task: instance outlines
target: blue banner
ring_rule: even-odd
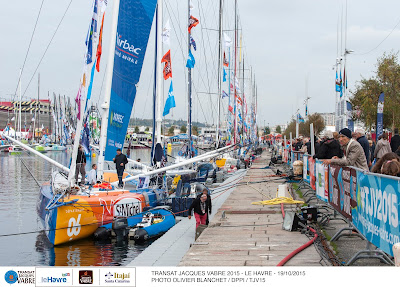
[[[384,100],[384,93],[381,93],[379,97],[377,108],[377,128],[376,139],[383,134],[383,118]]]
[[[136,85],[139,81],[153,19],[156,6],[157,0],[123,0],[120,2],[119,13],[114,60],[114,66],[111,93],[109,113],[109,117],[105,155],[105,160],[110,161],[115,156],[117,148],[122,149],[132,109],[136,94]]]
[[[348,101],[346,102],[347,106],[347,123],[348,129],[350,129],[353,133],[354,131],[354,122],[352,118],[352,104]]]
[[[399,202],[398,198],[399,194],[400,181],[395,178],[388,178],[370,174],[365,174],[357,170],[357,191],[356,195],[357,201],[357,206],[352,209],[352,221],[356,228],[373,244],[385,252],[393,256],[392,248],[394,244],[399,242],[400,235],[398,211],[399,207]]]

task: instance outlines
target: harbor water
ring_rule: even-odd
[[[54,247],[49,243],[44,232],[43,227],[36,212],[36,205],[39,193],[39,184],[49,181],[53,167],[47,162],[34,155],[24,152],[19,155],[13,155],[1,152],[0,157],[0,211],[1,224],[0,237],[0,266],[7,266],[97,266],[113,266],[126,265],[145,249],[151,242],[141,245],[135,245],[133,241],[118,247],[115,242],[97,243],[90,238]],[[67,166],[69,165],[71,153],[67,151],[61,152],[49,152],[45,155]],[[140,158],[142,162],[149,162],[150,156],[150,149],[131,150],[130,158],[135,159]],[[86,169],[90,169],[92,160],[88,159]],[[93,162],[97,162],[97,158],[93,158]]]

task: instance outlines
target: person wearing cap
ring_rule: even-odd
[[[123,182],[122,180],[125,167],[125,166],[128,162],[126,155],[122,154],[121,150],[119,147],[117,150],[117,154],[113,160],[113,161],[116,165],[117,175],[118,175],[119,183],[118,187],[122,188],[123,186]]]
[[[361,169],[367,171],[369,170],[366,158],[364,152],[363,148],[361,146],[356,140],[352,139],[352,132],[347,128],[343,128],[339,133],[339,142],[343,149],[344,157],[340,159],[336,155],[331,159],[322,160],[325,165],[332,164],[342,166],[353,166]]]
[[[85,182],[85,174],[86,174],[85,170],[86,162],[86,158],[85,154],[83,150],[83,146],[81,145],[79,145],[76,161],[75,180],[76,184],[80,183],[78,182],[79,174],[81,174],[81,178],[80,185],[83,186]]]
[[[370,166],[371,165],[370,160],[369,143],[366,137],[365,136],[365,131],[361,128],[359,128],[355,130],[355,137],[358,142],[359,142],[363,149],[365,154],[368,166]]]

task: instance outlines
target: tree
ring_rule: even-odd
[[[197,136],[198,134],[198,126],[192,126],[192,133]]]
[[[265,127],[264,131],[265,135],[267,135],[271,133],[270,128],[268,125],[267,127]]]
[[[284,136],[285,134],[288,140],[290,137],[290,133],[292,133],[292,137],[294,138],[295,137],[296,129],[296,121],[294,120],[292,120],[288,125],[286,129],[285,128]]]
[[[174,131],[175,127],[173,126],[171,126],[168,130],[168,135],[173,136],[174,135]]]
[[[320,114],[316,113],[309,115],[307,121],[304,123],[300,123],[299,129],[299,133],[306,136],[310,136],[310,124],[313,123],[314,135],[318,135],[323,131],[325,127],[325,123],[323,118]]]
[[[383,113],[383,123],[384,127],[391,127],[393,130],[395,126],[400,126],[400,117],[396,117],[400,111],[400,96],[399,92],[400,88],[400,66],[398,57],[398,53],[384,53],[377,61],[377,68],[374,76],[368,79],[364,78],[357,82],[355,91],[352,94],[350,101],[352,103],[354,112],[353,117],[361,121],[371,130],[373,126],[376,126],[377,112],[377,106],[379,95],[383,92],[385,95],[385,103]]]
[[[281,127],[279,124],[276,128],[276,133],[280,133],[279,134],[282,132]]]
[[[147,133],[149,131],[149,127],[146,127],[145,130]]]
[[[185,125],[182,125],[180,128],[180,132],[182,133],[186,133],[187,129]]]
[[[135,133],[139,133],[139,127],[137,125],[135,128]]]

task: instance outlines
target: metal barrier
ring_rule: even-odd
[[[331,241],[337,240],[342,236],[344,231],[349,231],[353,235],[358,236],[367,241],[366,249],[358,252],[347,264],[350,265],[360,258],[377,258],[389,264],[394,264],[386,254],[393,256],[393,245],[400,242],[399,214],[400,178],[367,172],[354,167],[344,167],[332,165],[328,166],[323,165],[322,161],[314,159],[309,155],[293,151],[291,156],[292,161],[286,163],[291,164],[301,156],[303,161],[303,184],[307,184],[315,193],[316,198],[323,201],[344,217],[350,226],[343,228],[332,237]],[[371,249],[371,243],[380,249],[375,250]],[[352,231],[358,232],[353,234]]]

